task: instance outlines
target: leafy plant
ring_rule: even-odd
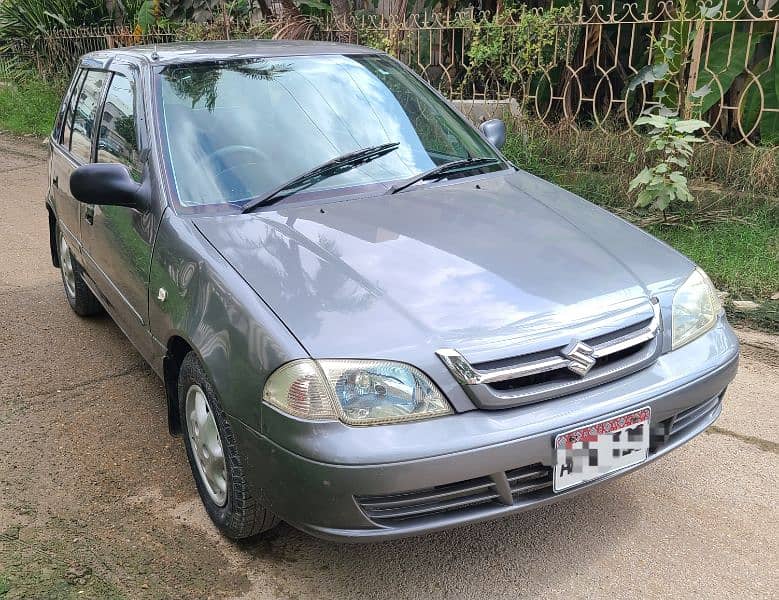
[[[637,208],[650,206],[664,212],[674,200],[689,202],[693,200],[684,171],[688,166],[693,153],[693,144],[703,141],[693,133],[708,126],[705,121],[695,119],[681,120],[676,115],[662,113],[643,115],[636,121],[636,125],[648,125],[652,127],[649,133],[650,142],[645,151],[652,154],[659,154],[659,161],[653,167],[646,167],[629,183],[629,192],[639,189],[636,204]]]
[[[116,4],[118,8],[118,19],[133,30],[134,35],[140,35],[146,33],[153,27],[159,23],[163,13],[161,5],[161,0],[116,0]]]
[[[633,91],[638,85],[653,84],[654,97],[657,103],[668,108],[673,107],[685,118],[689,117],[695,108],[700,115],[701,102],[711,94],[711,80],[695,91],[688,90],[688,73],[696,42],[704,33],[707,19],[713,18],[721,13],[722,2],[710,8],[703,4],[695,5],[688,0],[679,0],[674,19],[665,24],[660,36],[649,33],[654,61],[639,71],[628,85],[628,91]]]
[[[486,18],[475,23],[473,36],[467,54],[469,61],[466,78],[477,83],[486,83],[491,80],[502,86],[509,86],[521,82],[528,86],[530,77],[556,62],[556,38],[566,39],[565,24],[572,23],[574,15],[572,6],[554,7],[544,11],[528,10],[524,5],[518,8],[505,8],[490,19]]]
[[[383,22],[377,19],[368,11],[357,10],[353,22],[353,27],[357,35],[356,43],[398,56],[403,50],[407,50],[412,42],[412,37],[408,35],[404,37],[396,22]]]
[[[736,139],[746,136],[755,140],[759,137],[763,143],[775,143],[779,138],[779,114],[762,110],[779,108],[778,68],[779,46],[775,41],[775,22],[752,19],[750,15],[762,13],[762,5],[751,0],[724,0],[712,6],[687,0],[679,0],[674,20],[667,22],[658,37],[652,37],[651,44],[655,61],[639,72],[629,85],[630,92],[639,84],[653,84],[654,99],[659,104],[676,107],[683,117],[699,117],[708,113],[715,119],[720,115],[717,104],[739,107],[732,117],[725,108],[721,124],[723,133],[729,133]],[[725,17],[736,20],[721,20]]]
[[[252,0],[168,0],[164,2],[165,7],[164,12],[165,16],[172,20],[202,23],[214,20],[218,18],[224,18],[225,14],[229,17],[245,17],[249,15],[256,1]]]
[[[695,133],[710,126],[705,120],[687,118],[693,113],[699,115],[701,104],[711,91],[711,82],[693,91],[688,90],[688,75],[695,44],[703,34],[706,20],[715,17],[721,10],[721,3],[711,8],[701,4],[696,7],[697,12],[692,16],[689,0],[680,0],[676,18],[665,25],[663,34],[658,37],[650,34],[655,61],[640,71],[629,84],[628,90],[632,91],[639,85],[652,83],[656,104],[635,122],[635,126],[650,125],[650,142],[644,151],[649,155],[658,155],[658,163],[644,169],[629,183],[628,192],[639,190],[636,207],[651,207],[664,212],[674,201],[693,202],[685,173],[693,153],[693,144],[703,141]]]
[[[53,63],[57,57],[56,52],[47,43],[46,35],[51,31],[79,26],[104,26],[112,23],[112,15],[106,7],[104,0],[0,0],[0,58],[5,64],[8,75],[15,80],[24,80],[32,69],[40,71],[39,65]]]
[[[15,39],[34,41],[52,30],[78,26],[107,25],[112,22],[112,15],[107,8],[104,0],[1,0],[0,5],[0,43]]]

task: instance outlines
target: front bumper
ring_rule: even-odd
[[[504,516],[571,496],[651,462],[694,437],[716,420],[721,411],[724,391],[737,372],[738,342],[724,319],[713,330],[683,348],[663,356],[651,367],[608,385],[539,404],[498,411],[475,411],[404,425],[358,428],[333,423],[318,425],[295,423],[273,411],[264,421],[262,434],[233,419],[232,423],[248,465],[247,473],[266,506],[293,526],[319,537],[343,541],[371,541],[415,535]],[[652,444],[647,462],[556,494],[551,489],[552,448],[555,435],[597,419],[606,419],[646,405],[651,407]],[[380,519],[371,505],[409,507],[414,514],[412,498],[426,504],[438,498],[442,501],[436,512]],[[506,503],[505,483],[511,483],[511,500]],[[504,485],[503,500],[495,493]],[[303,436],[298,428],[306,427],[309,435]],[[396,516],[404,511],[390,510]]]

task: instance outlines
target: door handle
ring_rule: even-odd
[[[88,205],[85,209],[85,219],[89,225],[92,225],[94,221],[94,205]]]
[[[52,180],[52,183],[55,188],[58,188],[58,179],[59,181],[58,175],[55,175]]]

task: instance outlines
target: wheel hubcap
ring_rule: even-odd
[[[75,298],[75,276],[72,257],[65,239],[61,235],[60,240],[60,260],[62,273],[66,291],[71,298]]]
[[[193,384],[187,392],[185,406],[190,444],[196,467],[212,501],[222,507],[227,501],[227,481],[226,466],[223,449],[216,422],[205,394],[200,386]]]

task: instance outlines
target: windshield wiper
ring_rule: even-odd
[[[262,197],[247,202],[242,208],[242,213],[250,212],[257,208],[271,205],[286,197],[313,185],[323,180],[343,173],[381,157],[399,148],[399,142],[393,142],[366,148],[345,154],[330,160],[315,168],[300,175],[281,185]]]
[[[420,181],[442,179],[446,176],[453,173],[470,170],[495,164],[501,162],[496,158],[484,158],[469,158],[448,162],[416,175],[397,184],[388,189],[384,194],[393,194],[403,190],[411,186]]]

